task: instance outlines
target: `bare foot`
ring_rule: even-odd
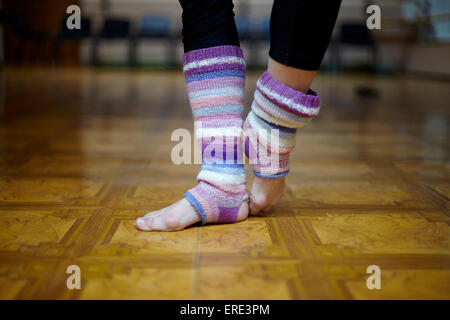
[[[148,231],[176,231],[181,230],[197,222],[201,221],[200,215],[196,212],[190,203],[184,198],[167,207],[157,211],[147,213],[146,215],[136,220],[135,225],[139,230]],[[244,201],[239,208],[237,221],[241,221],[246,219],[248,215],[249,209],[247,201]]]
[[[281,197],[285,187],[285,177],[275,178],[264,178],[255,176],[252,186],[250,197],[250,214],[255,215],[261,212],[267,213],[278,201]]]

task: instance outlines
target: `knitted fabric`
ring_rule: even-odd
[[[253,102],[249,113],[244,124],[245,152],[253,168],[254,174],[261,177],[274,178],[285,176],[289,173],[289,154],[295,147],[297,129],[303,126],[319,113],[319,95],[310,88],[307,94],[295,90],[275,80],[266,70],[258,80]]]
[[[201,217],[203,223],[228,223],[236,221],[239,208],[243,201],[247,199],[246,178],[242,159],[241,138],[243,121],[242,117],[245,79],[245,64],[241,48],[234,46],[218,46],[210,48],[196,50],[185,53],[184,58],[184,70],[197,139],[202,150],[202,166],[197,178],[199,184],[185,193],[183,197],[189,201]]]

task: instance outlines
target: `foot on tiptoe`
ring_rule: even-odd
[[[181,230],[191,225],[201,221],[201,217],[195,210],[189,202],[189,201],[184,198],[167,207],[157,211],[147,213],[146,215],[136,219],[135,225],[137,229],[145,231],[176,231]],[[247,201],[244,201],[239,208],[239,209],[236,221],[241,221],[246,219],[248,215],[249,209]]]
[[[266,213],[278,202],[281,197],[285,187],[285,177],[273,178],[264,178],[255,176],[252,186],[250,197],[250,214],[255,215],[261,212]]]

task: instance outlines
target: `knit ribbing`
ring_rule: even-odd
[[[310,88],[307,94],[295,90],[277,81],[266,70],[257,82],[257,86],[250,112],[244,124],[245,138],[245,152],[253,166],[253,170],[256,175],[262,177],[281,177],[287,175],[289,171],[289,154],[295,146],[295,140],[297,129],[303,126],[319,113],[319,95]]]

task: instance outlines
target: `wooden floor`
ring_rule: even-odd
[[[449,133],[449,82],[400,77],[367,77],[319,75],[313,86],[323,94],[321,115],[298,134],[286,190],[280,202],[271,213],[232,225],[197,226],[175,233],[137,232],[133,226],[134,219],[145,212],[169,205],[195,184],[196,165],[174,165],[170,160],[172,129],[193,127],[183,77],[180,72],[146,72],[33,69],[6,69],[1,72],[0,131],[0,299],[35,299],[311,299],[450,298]],[[366,286],[366,267],[377,264],[381,269],[381,290],[369,290]],[[68,290],[66,269],[70,264],[81,267],[81,290]],[[358,85],[371,85],[379,90],[379,98],[360,98],[354,93]],[[247,76],[247,110],[258,74]]]

